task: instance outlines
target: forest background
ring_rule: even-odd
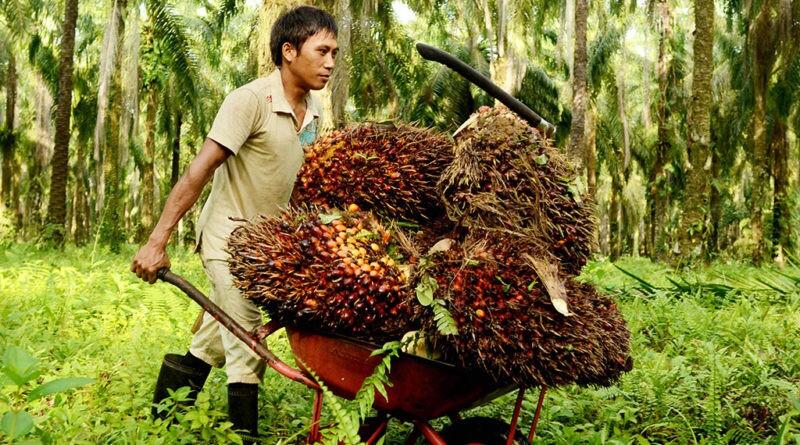
[[[320,0],[313,3],[332,12],[338,20],[340,53],[330,87],[322,92],[327,130],[362,120],[404,120],[452,133],[477,107],[495,102],[452,72],[417,55],[413,43],[421,41],[443,48],[481,71],[557,126],[554,143],[581,167],[581,187],[597,202],[598,253],[580,277],[616,299],[631,329],[635,369],[609,389],[566,388],[549,392],[538,437],[544,443],[800,443],[800,224],[800,0],[405,0]],[[223,415],[225,374],[216,370],[198,405],[171,424],[149,418],[151,390],[163,353],[185,349],[196,308],[182,295],[164,285],[148,286],[127,271],[136,246],[146,239],[170,189],[200,146],[226,93],[270,71],[268,31],[276,16],[294,2],[246,0],[0,0],[0,352],[0,442],[149,443],[237,441]],[[306,430],[311,398],[299,387],[268,373],[262,394],[262,432],[269,443],[296,443]],[[206,283],[198,260],[191,256],[198,205],[182,222],[170,248],[175,268],[203,288]],[[76,375],[90,378],[66,381],[86,385],[69,395],[32,393],[36,384]],[[506,417],[510,400],[502,399],[473,413]],[[29,367],[32,378],[17,385],[6,376],[22,364]],[[270,346],[289,360],[286,339],[272,338]],[[386,443],[400,443],[407,428],[392,428]],[[523,422],[529,422],[536,395],[528,395]]]
[[[338,17],[341,51],[332,83],[324,92],[328,130],[353,121],[399,119],[452,132],[478,107],[494,100],[442,66],[420,59],[412,44],[420,40],[450,51],[494,80],[557,126],[556,143],[583,169],[586,188],[598,205],[600,251],[604,256],[643,255],[679,264],[722,257],[782,263],[797,252],[800,145],[795,132],[800,124],[800,2],[789,0],[729,0],[587,1],[493,0],[445,1],[328,0],[316,2]],[[117,250],[122,242],[141,242],[149,232],[171,187],[199,147],[226,92],[274,69],[269,62],[268,30],[276,15],[291,3],[193,0],[100,1],[2,0],[0,16],[0,100],[1,196],[3,204],[0,232],[4,239],[103,244]],[[192,242],[197,209],[182,224],[175,242]]]

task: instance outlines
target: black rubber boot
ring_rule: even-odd
[[[211,366],[187,352],[184,356],[176,354],[169,354],[165,355],[159,374],[154,392],[152,414],[156,418],[164,418],[166,413],[162,412],[158,412],[156,405],[158,404],[169,396],[168,390],[175,390],[181,387],[187,386],[191,388],[189,405],[196,399],[197,394],[202,388],[211,370]]]
[[[233,429],[237,431],[242,438],[245,445],[258,443],[258,384],[233,383],[228,385],[228,404],[229,418],[233,425]]]

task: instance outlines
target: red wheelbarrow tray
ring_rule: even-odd
[[[300,370],[291,367],[274,355],[265,345],[267,336],[284,327],[273,321],[261,326],[250,333],[183,277],[162,268],[158,273],[158,278],[176,286],[237,337],[244,342],[272,368],[287,378],[302,383],[315,391],[310,430],[307,443],[315,443],[320,440],[320,419],[323,391],[309,370],[335,395],[352,400],[365,379],[372,374],[381,357],[371,355],[379,346],[365,341],[328,333],[322,334],[309,330],[286,327],[290,345]],[[446,415],[458,420],[460,411],[493,399],[514,389],[515,385],[498,384],[483,374],[466,370],[447,363],[403,353],[393,361],[389,377],[392,384],[387,390],[388,400],[377,394],[373,405],[382,419],[367,440],[367,444],[373,444],[381,437],[391,417],[412,422],[416,426],[412,437],[419,433],[433,445],[445,445],[444,439],[428,424],[429,420]],[[525,389],[519,388],[509,431],[507,445],[513,444]],[[528,438],[532,443],[545,395],[546,387],[542,387]]]
[[[391,385],[387,389],[388,400],[378,393],[373,406],[378,410],[404,420],[430,419],[453,414],[488,401],[513,390],[515,386],[495,383],[485,375],[459,368],[451,364],[401,352],[392,362],[390,376]],[[337,335],[318,333],[310,330],[286,327],[290,345],[298,366],[306,373],[310,370],[337,396],[352,400],[366,378],[372,374],[381,357],[370,355],[381,346],[364,341]]]

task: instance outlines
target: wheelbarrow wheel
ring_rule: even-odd
[[[448,445],[506,445],[510,428],[509,424],[499,419],[484,417],[473,417],[458,420],[453,423],[442,431],[441,435],[445,440]],[[530,442],[518,429],[514,431],[514,439],[513,443],[516,445],[530,445]]]

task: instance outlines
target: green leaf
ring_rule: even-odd
[[[426,275],[421,278],[419,283],[416,288],[416,294],[417,298],[421,305],[426,306],[426,307],[431,305],[433,301],[435,292],[438,288],[438,284],[435,279],[428,275]]]
[[[92,383],[94,379],[83,377],[70,377],[68,378],[62,378],[53,380],[39,386],[30,392],[27,400],[32,401],[45,396],[65,391]]]
[[[341,214],[337,212],[334,212],[330,214],[320,214],[319,217],[320,221],[324,224],[330,224],[334,221],[341,219]]]
[[[437,299],[432,302],[433,306],[434,318],[437,324],[437,330],[444,335],[458,335],[458,330],[457,325],[451,314],[447,309],[444,301],[440,299]]]
[[[541,154],[534,159],[537,164],[539,165],[543,165],[547,164],[548,160],[548,158],[545,154]]]
[[[14,346],[10,346],[3,355],[3,373],[10,378],[17,386],[21,386],[39,376],[41,372],[38,368],[38,360],[23,350]]]
[[[10,411],[4,415],[0,421],[0,429],[13,440],[22,436],[28,433],[33,429],[34,425],[33,419],[31,415],[24,411],[18,412]]]

